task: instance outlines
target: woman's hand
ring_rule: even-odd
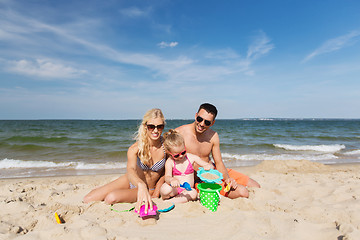
[[[141,205],[145,205],[145,214],[147,214],[148,210],[149,209],[153,209],[153,203],[151,199],[151,195],[150,195],[146,185],[144,184],[139,184],[138,187],[137,201],[135,207],[135,208],[139,213]]]

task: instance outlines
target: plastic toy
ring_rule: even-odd
[[[163,209],[159,209],[158,212],[167,212],[173,209],[175,206],[173,203],[170,207]]]
[[[200,167],[197,173],[197,175],[203,182],[210,183],[216,183],[220,184],[222,181],[223,177],[222,173],[217,170],[213,169],[208,170],[204,170],[204,168]],[[214,179],[205,178],[207,174],[211,174],[211,175],[215,176]]]
[[[191,191],[192,189],[189,183],[187,182],[182,183],[184,184],[180,184],[180,187],[184,188],[188,191]]]
[[[230,190],[230,184],[229,184],[225,187],[224,192],[229,192]]]
[[[119,212],[129,212],[135,209],[135,207],[131,207],[130,209],[124,210],[117,210],[113,208],[113,205],[111,205],[110,209],[113,211],[121,213]]]
[[[135,208],[135,213],[139,213],[140,218],[141,217],[152,216],[157,215],[157,209],[158,209],[156,205],[153,205],[153,209],[151,211],[149,208],[147,213],[145,213],[145,205],[143,205],[140,207],[140,211],[138,212]]]
[[[56,221],[58,224],[62,224],[63,222],[62,221],[56,211],[55,213],[55,217]]]

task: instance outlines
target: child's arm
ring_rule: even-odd
[[[165,168],[165,182],[169,185],[173,187],[178,187],[180,186],[180,182],[175,178],[172,176],[173,166],[173,161],[169,159],[166,161]]]
[[[214,167],[212,163],[211,162],[207,162],[203,160],[199,157],[197,155],[191,154],[188,153],[187,156],[189,160],[190,160],[192,164],[195,162],[206,170],[214,169]]]

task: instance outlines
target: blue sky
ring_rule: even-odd
[[[209,102],[217,106],[220,118],[266,118],[273,117],[296,118],[360,118],[360,2],[353,0],[296,1],[292,0],[275,1],[263,0],[196,1],[162,0],[154,1],[118,0],[98,1],[0,0],[0,119],[124,119],[141,118],[145,111],[154,107],[160,107],[167,118],[193,118],[200,103]]]

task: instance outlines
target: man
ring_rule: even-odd
[[[246,186],[253,187],[260,187],[260,185],[254,180],[245,175],[230,169],[226,168],[223,162],[220,150],[220,142],[218,133],[209,128],[214,125],[217,114],[217,110],[216,107],[209,103],[205,103],[200,106],[198,111],[195,116],[195,120],[193,123],[181,126],[176,129],[184,138],[187,152],[194,154],[198,156],[205,161],[210,162],[210,152],[212,155],[216,169],[222,173],[225,181],[225,187],[230,183],[231,188],[228,193],[224,193],[224,186],[220,193],[230,198],[248,197],[249,193]],[[195,166],[195,170],[197,170],[199,166]]]

